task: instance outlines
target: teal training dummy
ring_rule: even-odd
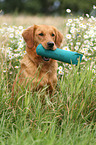
[[[44,49],[44,47],[40,44],[39,44],[36,49],[37,54],[43,57],[51,58],[59,61],[65,62],[70,64],[74,64],[77,65],[78,63],[79,58],[81,63],[82,57],[83,55],[76,52],[64,50],[58,48],[55,50],[50,50]]]

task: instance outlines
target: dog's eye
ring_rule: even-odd
[[[43,33],[39,33],[40,36],[44,36],[44,34]]]
[[[53,32],[52,35],[53,38],[55,36]]]

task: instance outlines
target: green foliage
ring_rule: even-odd
[[[13,0],[15,1],[11,0],[5,0],[2,2],[1,0],[0,5],[1,5],[0,8],[1,9],[5,12],[3,13],[13,13],[17,8],[18,12],[21,12],[22,11],[24,6],[22,2],[22,0]]]
[[[35,14],[41,11],[42,7],[42,4],[40,0],[28,0],[26,4],[25,5],[26,12],[29,13]]]
[[[45,14],[54,14],[52,13],[62,14],[64,15],[65,14],[65,10],[69,8],[71,9],[74,14],[75,11],[75,13],[77,12],[81,14],[83,13],[87,14],[85,13],[90,13],[92,9],[93,5],[95,5],[96,4],[94,0],[84,0],[86,1],[82,0],[79,1],[75,0],[57,0],[59,1],[53,0],[13,0],[15,1],[11,0],[3,0],[5,1],[0,1],[0,10],[1,8],[4,12],[5,13],[12,13],[18,11],[20,14],[20,12],[24,12],[34,14],[42,13]],[[61,4],[59,5],[58,6],[58,1]]]
[[[95,1],[93,0],[85,0],[87,1],[81,0],[80,1],[74,0],[60,0],[61,3],[60,8],[59,7],[61,13],[64,14],[64,10],[68,9],[68,8],[72,10],[73,14],[74,12],[77,13],[75,12],[82,13],[86,13],[84,14],[89,13],[90,13],[90,12],[92,9],[93,5],[95,5]]]
[[[0,86],[0,101],[1,99],[0,106],[0,139],[1,145],[6,144],[23,144],[27,145],[28,144],[42,145],[44,144],[49,145],[74,144],[95,144],[96,128],[95,122],[96,116],[95,112],[96,106],[96,88],[95,84],[96,82],[96,78],[90,69],[88,70],[89,65],[87,62],[85,70],[79,68],[79,64],[75,69],[74,66],[70,72],[69,72],[67,76],[62,76],[58,81],[58,86],[56,89],[55,93],[52,97],[53,102],[47,93],[46,95],[46,87],[41,90],[32,92],[25,87],[14,96],[13,101],[11,95],[11,88],[7,87],[9,83],[13,83],[13,79],[9,82],[7,78],[7,72],[3,74],[0,70],[1,79]],[[43,97],[43,102],[41,101]],[[30,86],[30,82],[28,85]]]

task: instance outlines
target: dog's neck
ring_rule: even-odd
[[[26,47],[27,55],[32,62],[33,64],[34,62],[35,67],[36,65],[38,69],[39,65],[40,67],[41,65],[43,70],[43,67],[48,69],[50,66],[50,65],[54,65],[54,63],[58,62],[55,60],[50,59],[50,61],[46,62],[47,61],[43,61],[42,57],[38,55],[37,56],[36,50],[36,46],[34,46],[34,47],[30,49],[31,48]],[[47,64],[46,65],[46,63],[47,63]]]
[[[38,67],[42,62],[42,57],[38,55],[37,56],[36,50],[36,46],[34,46],[34,47],[30,49],[31,48],[26,47],[27,55],[32,62]]]

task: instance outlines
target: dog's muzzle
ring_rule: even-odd
[[[48,49],[53,50],[54,42],[50,42],[52,41],[48,42],[47,43]]]
[[[50,42],[52,41],[48,42],[47,43],[47,49],[49,50],[53,50],[54,42]],[[44,61],[49,61],[51,59],[48,57],[42,57]]]

